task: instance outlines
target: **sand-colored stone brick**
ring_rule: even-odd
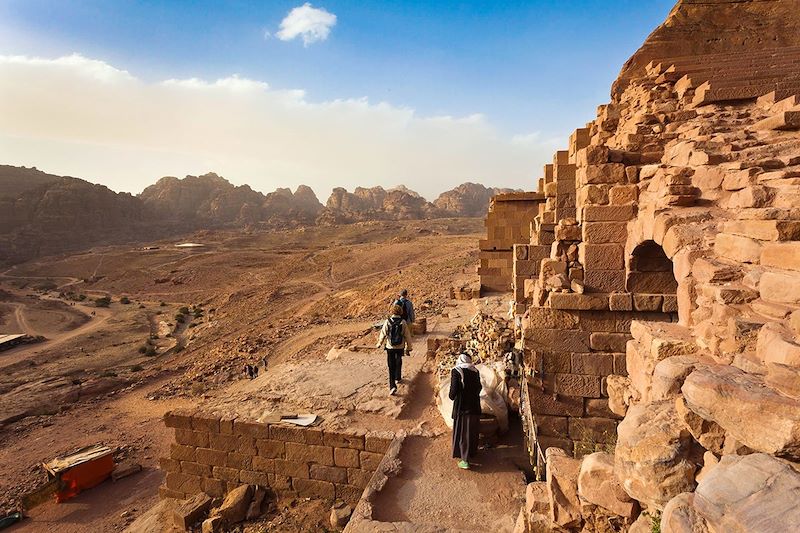
[[[393,439],[390,433],[386,436],[372,435],[367,435],[365,438],[365,451],[366,451],[384,454],[388,449]]]
[[[312,479],[327,481],[335,483],[348,483],[348,472],[347,468],[331,467],[316,464],[312,464],[309,470],[311,480]]]
[[[233,452],[227,454],[226,462],[225,466],[232,468],[245,469],[250,469],[253,464],[253,460],[257,457],[250,454],[244,454]]]
[[[302,497],[327,499],[331,500],[335,498],[335,489],[333,484],[329,482],[309,479],[292,479],[292,488]]]
[[[175,429],[175,440],[177,444],[195,447],[208,447],[209,443],[209,434],[205,432],[201,432],[183,429]]]
[[[223,451],[206,448],[196,448],[196,462],[213,466],[227,466],[227,452]]]
[[[254,456],[256,457],[252,457],[251,464],[248,469],[250,469],[261,472],[266,472],[270,473],[275,472],[275,460],[259,456]]]
[[[599,376],[571,374],[557,374],[554,376],[555,382],[555,392],[569,396],[596,398],[601,398],[601,380]],[[583,407],[581,402],[581,411],[582,413]]]
[[[201,482],[202,491],[204,492],[213,498],[218,498],[223,496],[226,492],[226,483],[222,480],[211,478],[203,478]]]
[[[383,458],[383,454],[370,452],[362,451],[359,456],[360,462],[362,469],[374,471],[378,466]]]
[[[566,438],[568,437],[568,418],[561,416],[554,416],[538,414],[534,416],[538,433],[538,435]]]
[[[181,461],[194,461],[195,459],[196,448],[193,446],[188,446],[174,443],[170,445],[170,458]]]
[[[285,444],[283,441],[267,439],[269,440],[257,439],[256,442],[256,446],[259,456],[270,458],[285,458]]]
[[[302,463],[312,462],[328,466],[333,466],[333,448],[329,446],[308,445],[298,443],[286,442],[286,459],[293,462]]]
[[[219,479],[228,482],[239,482],[239,474],[240,470],[233,468],[215,466],[212,471],[212,475],[215,479]]]
[[[624,263],[623,246],[616,244],[591,244],[583,242],[578,245],[579,261],[584,267],[587,276],[590,270],[620,270],[624,268]]]
[[[234,423],[234,428],[233,433],[246,436],[262,439],[269,439],[269,425],[255,422],[248,422],[236,420]]]
[[[159,467],[162,471],[167,472],[180,472],[180,461],[175,459],[167,458],[159,458]]]
[[[182,461],[180,465],[180,471],[185,474],[194,475],[202,477],[207,477],[211,475],[212,471],[212,466],[195,462]]]
[[[624,243],[627,238],[628,232],[626,222],[586,222],[581,226],[582,234],[582,240],[587,243],[595,244],[616,243]]]
[[[275,459],[274,462],[276,475],[283,475],[295,478],[308,478],[309,474],[308,465],[305,463],[300,463]]]
[[[302,429],[285,425],[273,424],[270,427],[270,439],[288,442],[305,443],[305,431]]]
[[[239,482],[254,485],[259,485],[264,487],[271,486],[272,481],[267,473],[257,471],[243,470],[239,472]]]
[[[608,353],[573,353],[568,355],[571,359],[571,374],[576,374],[598,376],[605,376],[613,373],[613,356]]]
[[[362,489],[366,487],[373,474],[374,470],[368,470],[352,468],[347,469],[348,480],[347,482],[351,485]]]
[[[164,416],[164,422],[166,427],[170,428],[191,430],[192,426],[191,422],[193,413],[190,411],[177,409],[179,410],[168,411]]]
[[[165,477],[165,484],[168,489],[184,493],[185,494],[194,494],[202,490],[201,481],[201,477],[182,473],[168,473]]]
[[[361,488],[346,484],[337,484],[335,487],[336,498],[352,505],[359,501],[363,492]]]
[[[364,450],[364,435],[358,434],[353,434],[331,431],[325,431],[324,434],[323,441],[326,446],[337,448],[349,448],[359,450]]]

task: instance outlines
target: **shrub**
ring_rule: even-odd
[[[189,308],[185,306],[183,306],[179,309],[179,313],[185,315],[190,313]]]
[[[178,313],[174,317],[177,323],[182,324],[185,320],[185,316],[182,314]]]
[[[109,307],[111,303],[111,299],[108,297],[99,297],[94,300],[95,306],[98,307]]]
[[[126,296],[122,296],[119,301],[122,304],[126,305],[131,303],[129,298]]]
[[[139,372],[143,370],[143,367],[140,365],[133,365],[130,370],[133,372]]]
[[[162,307],[165,307],[167,304],[163,301],[161,301],[159,305]]]
[[[145,355],[151,357],[157,355],[157,353],[155,347],[151,346],[148,346],[146,350]]]
[[[145,354],[147,351],[149,346],[143,345],[139,347],[138,352],[141,354]]]

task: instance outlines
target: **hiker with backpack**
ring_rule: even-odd
[[[456,366],[451,370],[449,396],[453,403],[453,409],[452,413],[453,425],[452,454],[453,458],[460,459],[457,466],[462,469],[470,469],[469,461],[477,452],[481,411],[480,394],[482,388],[479,371],[472,363],[472,358],[467,354],[462,353],[459,357]]]
[[[383,347],[387,353],[387,362],[388,366],[390,395],[395,395],[397,391],[397,384],[401,382],[402,360],[404,353],[410,353],[412,349],[412,338],[411,329],[407,321],[402,316],[403,310],[401,305],[393,304],[389,316],[382,326],[377,346],[379,348]]]
[[[408,292],[406,289],[402,289],[399,295],[399,298],[395,301],[395,305],[400,305],[403,311],[401,315],[403,319],[407,321],[409,325],[413,324],[416,318],[413,304],[409,298],[408,300]]]

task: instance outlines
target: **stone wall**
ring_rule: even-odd
[[[485,222],[488,237],[480,241],[480,266],[478,270],[480,277],[482,291],[507,291],[511,289],[514,275],[513,256],[513,248],[515,244],[527,243],[530,239],[532,218],[539,212],[539,206],[545,201],[540,193],[506,193],[493,196]]]
[[[351,504],[356,504],[392,440],[385,436],[372,436],[363,432],[343,432],[295,426],[283,423],[266,424],[221,417],[198,411],[177,410],[167,413],[164,418],[166,426],[175,429],[175,442],[170,446],[170,457],[161,459],[161,466],[166,475],[164,485],[159,489],[162,497],[183,498],[201,492],[217,498],[243,483],[267,486],[278,492],[310,498],[340,499]]]

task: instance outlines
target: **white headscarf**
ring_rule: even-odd
[[[459,354],[459,357],[455,369],[458,373],[461,379],[462,385],[464,384],[464,370],[467,369],[478,372],[477,368],[473,365],[471,356],[465,353]]]

